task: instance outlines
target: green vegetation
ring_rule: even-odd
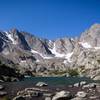
[[[16,70],[12,68],[11,68],[7,65],[0,63],[0,75],[9,76],[11,77],[12,76],[16,77],[17,75]]]
[[[100,60],[98,60],[97,61],[100,65]]]
[[[59,70],[51,71],[50,70],[49,75],[67,75],[68,74],[70,76],[78,76],[79,74],[78,69],[69,69],[60,71]]]
[[[19,73],[19,71],[15,69],[10,67],[9,65],[5,64],[3,64],[0,60],[0,80],[5,81],[15,81],[20,80],[24,77]]]
[[[1,98],[0,99],[1,100],[11,100],[6,96]]]
[[[50,71],[49,74],[52,75],[52,74],[57,75],[62,75],[67,73],[67,70],[63,71],[56,70],[54,71]]]
[[[68,69],[68,72],[69,76],[78,76],[79,74],[78,69]]]

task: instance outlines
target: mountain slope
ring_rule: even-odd
[[[100,39],[99,41],[100,35],[100,26],[99,24],[95,24],[89,28],[87,31],[83,32],[80,37],[76,39],[68,38],[67,37],[55,40],[53,40],[41,39],[37,37],[26,32],[23,32],[16,29],[12,29],[6,32],[0,32],[0,55],[7,59],[8,59],[14,63],[14,64],[22,67],[17,68],[21,71],[26,72],[24,71],[29,71],[35,74],[36,75],[51,75],[51,72],[57,71],[64,72],[66,72],[62,74],[66,74],[68,69],[76,69],[78,70],[80,75],[84,75],[88,76],[92,78],[95,78],[99,76],[100,71]]]

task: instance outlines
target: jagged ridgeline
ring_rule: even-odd
[[[17,30],[18,29],[12,29],[8,31],[1,31],[0,34],[0,56],[4,58],[3,61],[14,69],[18,69],[20,74],[21,73],[30,75],[41,76],[50,76],[61,75],[59,76],[68,75],[73,75],[73,73],[76,73],[77,75],[81,75],[90,77],[94,79],[96,79],[100,78],[100,24],[93,24],[89,29],[82,33],[80,37],[78,38],[70,38],[64,37],[66,38],[61,38],[54,40],[42,39],[35,36],[29,33]],[[9,61],[5,61],[5,59],[9,59]]]

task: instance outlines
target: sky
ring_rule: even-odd
[[[25,31],[35,35],[42,38],[53,39],[55,39],[65,37],[73,37],[80,36],[81,32],[82,32],[89,28],[92,24],[96,23],[100,23],[100,0],[0,0],[0,30],[8,30],[12,28],[16,28],[22,31]]]

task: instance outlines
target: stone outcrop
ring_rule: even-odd
[[[61,91],[57,93],[56,94],[52,99],[53,100],[66,99],[71,99],[72,97],[71,93],[68,91]]]

